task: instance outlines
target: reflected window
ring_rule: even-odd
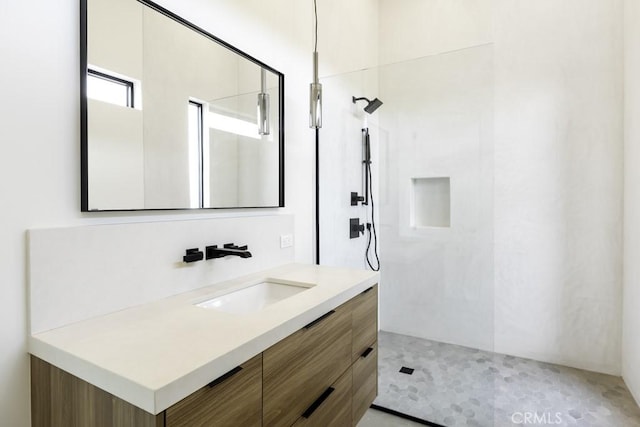
[[[209,121],[209,126],[214,129],[230,133],[236,135],[243,136],[255,139],[263,139],[258,129],[258,125],[254,122],[251,122],[236,118],[214,112],[210,112],[208,117]]]
[[[125,107],[134,108],[134,83],[130,81],[101,72],[95,70],[89,69],[87,75],[87,97],[92,99]]]

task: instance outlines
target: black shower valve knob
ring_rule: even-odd
[[[360,219],[358,218],[350,218],[350,224],[349,235],[350,239],[359,238],[361,233],[364,234],[365,226],[365,225],[360,223]]]
[[[357,206],[358,204],[358,202],[362,202],[366,199],[365,198],[364,196],[359,196],[357,192],[351,192],[351,197],[350,202],[351,200],[351,206]]]

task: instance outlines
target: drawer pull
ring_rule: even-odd
[[[224,374],[210,383],[209,382],[208,387],[212,388],[228,379],[242,370],[242,366],[239,366]]]
[[[368,357],[368,356],[373,350],[373,348],[372,347],[368,347],[362,354],[361,357],[364,358]]]
[[[362,292],[361,294],[365,294],[372,290],[373,288],[373,286],[369,288]]]
[[[329,396],[334,391],[334,387],[329,387],[303,414],[302,417],[305,418],[309,418],[315,411]]]
[[[332,310],[317,319],[304,326],[304,329],[309,329],[311,328],[325,319],[331,315],[335,313],[335,312],[336,311]]]

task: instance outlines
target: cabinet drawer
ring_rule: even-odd
[[[319,396],[344,373],[351,364],[352,340],[352,317],[347,305],[343,305],[327,316],[298,331],[263,352],[263,419],[264,425],[270,427],[291,426],[314,401]]]
[[[228,377],[224,376],[195,392],[166,410],[166,427],[223,426],[235,427],[240,426],[262,426],[262,353],[241,365],[239,371]]]
[[[314,401],[312,405],[294,425],[294,427],[349,427],[352,423],[352,369],[348,369],[331,387],[326,390]]]
[[[365,350],[377,340],[377,320],[378,298],[378,285],[375,286],[355,297],[349,302],[353,312],[353,337],[352,360],[355,362]]]
[[[377,341],[374,344],[366,349],[353,364],[353,425],[355,426],[367,410],[377,395],[377,372],[378,360]]]

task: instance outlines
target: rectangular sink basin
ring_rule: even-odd
[[[270,305],[288,298],[308,289],[313,285],[300,283],[287,283],[280,281],[268,279],[260,282],[196,304],[196,306],[207,309],[212,309],[228,313],[237,314],[247,314],[259,311]]]

